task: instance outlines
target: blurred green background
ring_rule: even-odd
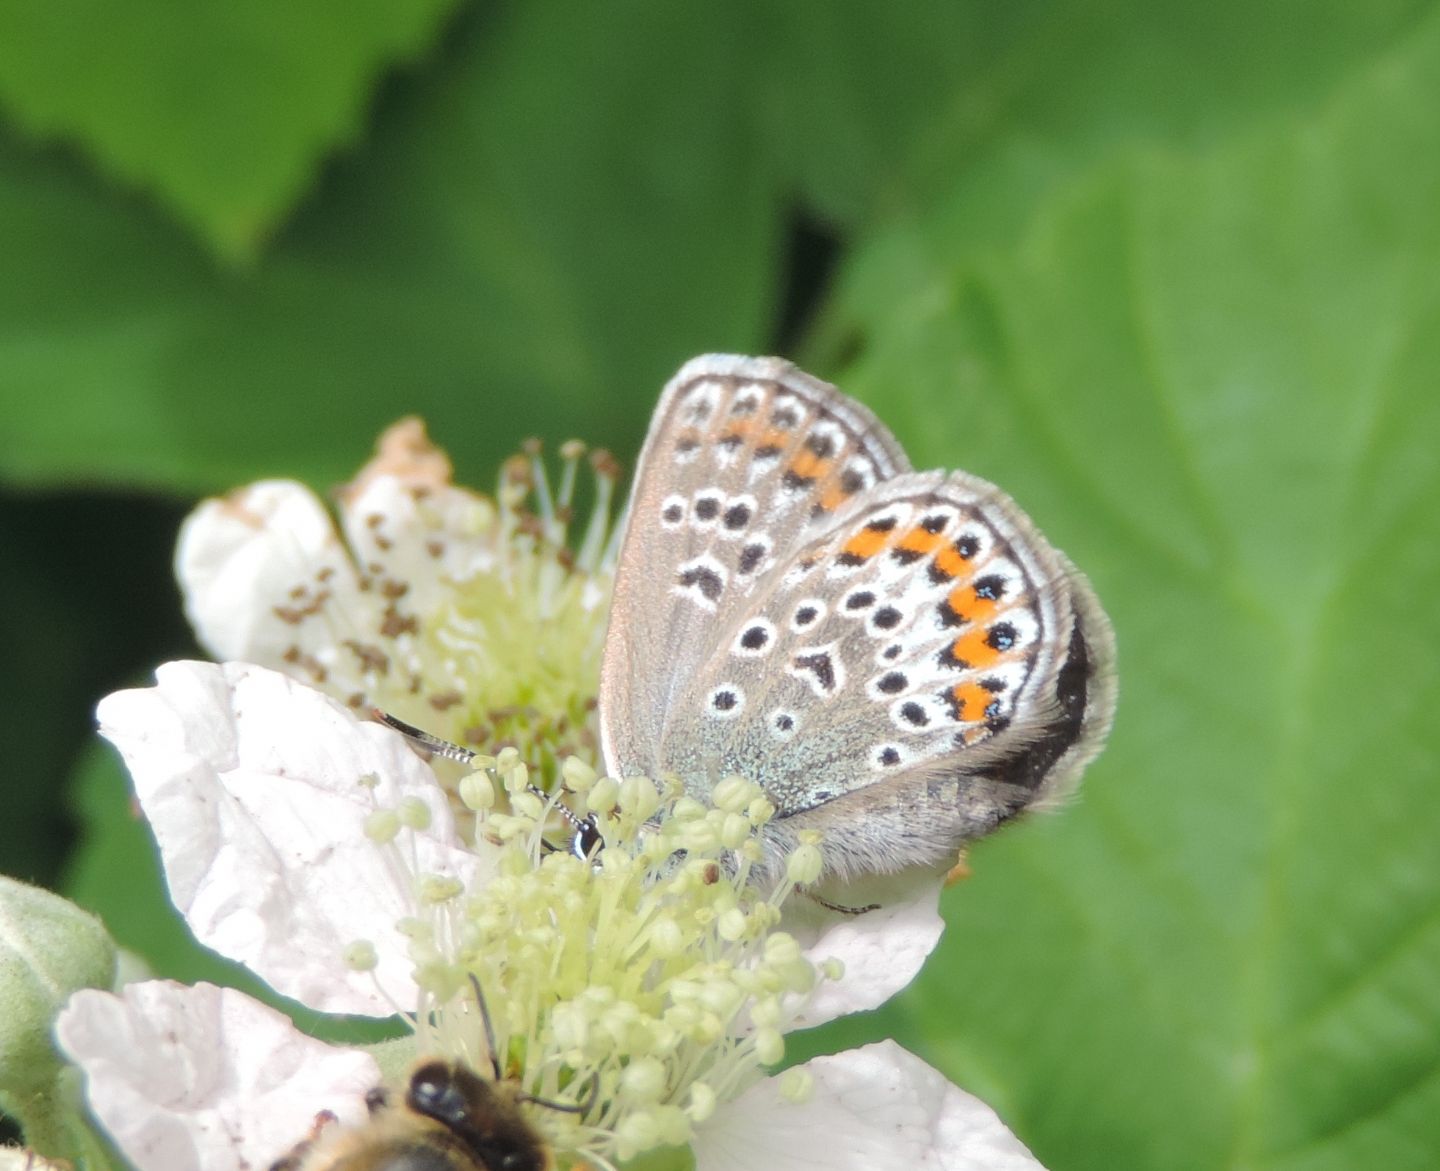
[[[90,731],[94,700],[192,648],[168,568],[176,525],[195,499],[261,476],[290,475],[323,489],[351,475],[386,422],[415,411],[478,486],[523,436],[582,437],[633,457],[660,384],[686,357],[708,350],[785,353],[874,405],[922,466],[962,466],[1002,483],[1093,579],[1119,632],[1122,688],[1116,733],[1073,808],[1004,833],[973,852],[974,877],[945,895],[950,931],[919,982],[879,1014],[798,1041],[801,1052],[891,1034],[995,1106],[1051,1169],[1433,1167],[1440,1144],[1440,255],[1440,10],[1419,1],[1060,0],[879,5],[861,0],[723,4],[620,0],[601,6],[415,0],[0,3],[0,584],[5,872],[53,886],[103,913],[115,936],[179,979],[212,973],[163,912],[120,771]]]

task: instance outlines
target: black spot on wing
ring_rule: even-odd
[[[988,770],[984,774],[998,781],[1029,790],[1038,789],[1054,765],[1080,737],[1089,697],[1091,670],[1088,645],[1077,617],[1072,633],[1068,656],[1057,675],[1055,684],[1056,716],[1038,737],[1026,745],[1010,759]],[[987,722],[992,733],[1003,730],[1010,721],[1001,716]]]
[[[828,693],[835,689],[837,679],[834,664],[829,654],[824,652],[818,652],[794,657],[793,664],[797,671],[809,673],[820,690]]]
[[[765,545],[758,543],[754,543],[744,546],[737,561],[737,570],[742,574],[748,575],[756,569],[764,558],[767,550]]]
[[[763,648],[769,640],[769,631],[763,625],[754,625],[745,630],[741,635],[740,642],[743,647],[750,650],[758,650]]]
[[[717,602],[723,591],[724,581],[713,569],[701,566],[686,568],[678,573],[678,580],[681,586],[688,588],[696,588],[708,601]]]
[[[722,521],[725,528],[732,531],[742,530],[750,521],[751,513],[749,506],[743,503],[736,503],[731,505],[725,510]]]

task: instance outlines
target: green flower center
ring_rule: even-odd
[[[822,978],[790,935],[777,929],[783,904],[797,886],[818,876],[821,856],[813,841],[793,852],[785,879],[763,892],[745,883],[749,867],[760,854],[756,834],[775,811],[758,787],[737,777],[720,782],[710,807],[644,778],[601,778],[575,757],[564,764],[562,793],[575,818],[592,818],[602,845],[587,859],[545,846],[546,829],[556,823],[555,802],[529,788],[529,772],[514,751],[496,757],[481,757],[459,790],[476,815],[476,833],[499,846],[498,874],[473,891],[418,877],[419,915],[403,924],[425,1001],[415,1019],[420,1046],[489,1071],[487,1031],[472,988],[483,990],[502,1074],[535,1099],[587,1107],[581,1115],[532,1103],[528,1116],[563,1157],[609,1168],[665,1146],[685,1146],[719,1103],[738,1095],[783,1057],[788,1006]],[[390,841],[407,819],[404,809],[376,818],[376,841]]]

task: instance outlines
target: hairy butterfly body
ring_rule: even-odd
[[[793,846],[800,830],[820,829],[827,873],[840,879],[954,861],[957,849],[1025,809],[1066,792],[1102,745],[1114,712],[1113,634],[1089,584],[999,488],[966,473],[913,472],[900,444],[866,408],[780,359],[710,355],[690,361],[665,388],[642,450],[620,555],[602,668],[600,723],[605,765],[612,775],[676,776],[697,796],[733,773],[761,784],[778,810],[763,837],[770,869]]]

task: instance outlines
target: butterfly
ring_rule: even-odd
[[[839,880],[954,862],[959,848],[1026,809],[1065,794],[1104,744],[1116,702],[1113,630],[1089,583],[1000,488],[966,472],[914,472],[900,444],[869,409],[782,359],[706,354],[687,363],[664,389],[642,449],[619,552],[598,697],[601,749],[611,776],[675,777],[698,798],[730,774],[759,783],[777,811],[761,833],[767,872],[774,874],[803,831],[819,830],[826,874]]]

